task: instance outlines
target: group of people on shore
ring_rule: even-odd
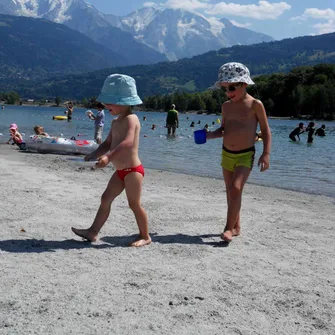
[[[304,123],[301,122],[289,135],[290,140],[294,141],[293,142],[300,141],[300,137],[299,135],[305,132],[306,132],[308,136],[307,139],[307,143],[309,143],[309,144],[313,143],[314,138],[313,136],[325,137],[326,135],[325,130],[326,126],[324,124],[319,128],[315,131],[315,124],[312,120],[305,129]]]

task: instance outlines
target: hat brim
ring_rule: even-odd
[[[223,78],[215,83],[215,86],[218,87],[219,87],[220,84],[225,83],[245,83],[249,85],[255,85],[255,82],[249,77],[234,77],[229,79]]]
[[[97,101],[99,101],[103,103],[108,104],[122,105],[131,106],[143,104],[143,102],[139,97],[138,95],[129,97],[122,97],[114,96],[106,94],[100,94],[97,99]]]

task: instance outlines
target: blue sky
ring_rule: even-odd
[[[86,0],[99,10],[106,14],[111,14],[122,16],[141,8],[155,5],[164,8],[181,8],[198,12],[213,20],[222,18],[226,18],[230,20],[235,24],[252,30],[265,33],[277,39],[307,35],[313,35],[327,33],[335,31],[335,0],[270,0],[266,1],[244,0],[231,0],[227,1],[213,0],[124,0],[120,1],[116,0]]]

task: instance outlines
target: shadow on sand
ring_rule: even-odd
[[[109,236],[100,238],[99,244],[91,243],[87,241],[80,241],[73,239],[59,241],[31,239],[18,239],[4,240],[0,241],[0,251],[15,253],[31,253],[54,252],[58,250],[63,250],[84,249],[89,248],[102,249],[119,247],[128,247],[130,243],[136,239],[137,235],[128,235],[126,236]],[[199,235],[195,236],[182,234],[166,235],[158,235],[155,233],[151,234],[153,244],[154,243],[167,244],[191,244],[206,245],[214,247],[227,247],[229,244],[223,241],[216,242],[212,241],[207,242],[202,239],[217,237],[219,236],[213,234],[203,235]]]

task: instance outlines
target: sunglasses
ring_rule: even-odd
[[[237,87],[241,86],[244,83],[236,83],[238,84],[230,85],[227,87],[221,86],[221,90],[224,92],[232,92],[236,91]]]

